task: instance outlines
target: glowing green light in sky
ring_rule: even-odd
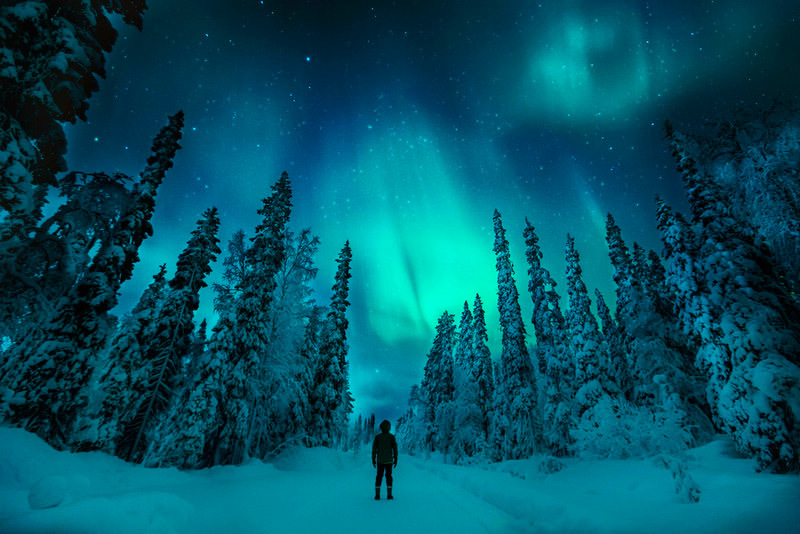
[[[491,250],[491,236],[486,233],[484,220],[471,211],[470,203],[464,201],[466,192],[459,184],[468,182],[458,176],[457,166],[448,163],[434,132],[419,119],[414,124],[393,128],[383,134],[371,128],[358,143],[351,180],[338,180],[321,193],[321,198],[334,198],[337,209],[344,212],[343,225],[351,229],[353,249],[360,252],[361,283],[367,287],[365,291],[369,326],[386,344],[429,337],[438,318],[447,306],[450,313],[459,313],[464,300],[472,300],[479,291],[490,306],[494,299],[494,260]]]
[[[641,23],[633,14],[623,15],[617,12],[598,13],[594,15],[569,12],[560,22],[548,25],[544,38],[540,39],[532,46],[524,88],[524,104],[530,113],[567,116],[577,119],[612,117],[639,104],[648,97],[650,74],[647,58],[647,43],[642,34]]]

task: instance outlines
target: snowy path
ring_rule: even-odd
[[[38,438],[20,430],[0,427],[0,533],[100,533],[107,534],[176,533],[206,534],[265,533],[431,533],[670,533],[716,532],[735,533],[766,532],[773,534],[800,532],[800,475],[777,476],[753,473],[752,463],[737,456],[729,440],[720,440],[689,452],[688,466],[701,491],[700,503],[685,504],[677,497],[671,474],[652,459],[588,461],[572,460],[561,471],[548,475],[539,472],[539,460],[532,459],[496,465],[489,469],[459,467],[402,456],[394,475],[395,501],[373,501],[374,473],[367,452],[343,453],[327,449],[301,449],[282,456],[271,465],[256,461],[239,467],[223,466],[193,472],[137,467],[101,453],[74,454],[54,451]],[[28,496],[55,499],[59,506],[45,509],[30,509]]]
[[[282,458],[275,466],[256,462],[244,467],[225,466],[197,472],[179,472],[173,469],[144,469],[101,454],[72,454],[53,451],[34,436],[15,430],[0,429],[21,441],[14,450],[6,451],[0,440],[0,532],[29,533],[139,533],[143,532],[208,533],[289,533],[318,532],[355,534],[379,531],[389,533],[458,532],[462,533],[519,532],[519,523],[511,516],[454,484],[418,467],[419,462],[406,456],[395,471],[395,501],[386,501],[384,483],[381,501],[374,501],[374,469],[362,452],[358,457],[324,449],[303,450],[297,457]],[[67,497],[59,507],[31,511],[27,498],[33,482],[54,474],[66,481]]]
[[[483,533],[512,531],[514,522],[510,516],[451,483],[441,481],[434,475],[417,468],[411,460],[399,465],[395,473],[395,501],[385,501],[385,485],[381,501],[373,501],[374,472],[371,466],[321,472],[293,471],[282,486],[275,491],[275,477],[255,478],[246,481],[236,480],[209,488],[201,494],[194,491],[188,500],[199,513],[190,530],[194,532],[222,532],[231,530],[230,518],[236,518],[236,532],[314,532],[323,527],[325,532],[354,534],[375,532],[376,528],[388,533],[439,532]],[[202,511],[214,508],[218,493],[222,493],[231,505],[224,518],[216,514],[206,518]]]

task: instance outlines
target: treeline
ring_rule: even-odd
[[[111,50],[116,34],[105,14],[121,14],[126,22],[141,26],[142,1],[107,2],[20,2],[0,8],[0,38],[7,53],[0,55],[2,84],[0,185],[0,335],[4,339],[0,372],[0,421],[32,431],[59,449],[105,451],[133,461],[192,468],[267,457],[288,443],[333,446],[345,440],[352,399],[349,392],[346,336],[351,250],[347,242],[341,251],[330,306],[316,305],[310,285],[317,272],[313,260],[320,241],[307,229],[295,235],[289,228],[292,191],[287,173],[283,173],[258,211],[262,218],[249,240],[241,230],[233,236],[225,262],[224,284],[215,286],[218,321],[207,336],[206,323],[195,324],[200,291],[220,251],[217,236],[220,223],[216,207],[203,211],[170,277],[163,265],[130,314],[118,319],[113,313],[121,285],[131,277],[143,241],[153,233],[152,220],[157,193],[179,147],[185,117],[178,111],[156,137],[146,167],[136,179],[122,174],[65,172],[63,122],[85,118],[88,98],[98,85],[93,75],[103,75],[105,51]],[[45,206],[55,193],[62,198],[45,218]]]
[[[360,414],[352,424],[350,429],[350,433],[348,441],[348,449],[358,452],[362,446],[371,447],[372,443],[377,431],[375,414],[374,413],[367,417],[364,417]]]
[[[494,215],[498,299],[503,351],[493,366],[486,344],[486,329],[480,297],[465,307],[456,330],[454,317],[446,311],[439,320],[421,384],[412,388],[408,408],[397,429],[400,440],[411,453],[440,451],[457,464],[523,458],[536,454],[620,457],[676,452],[707,441],[716,431],[731,434],[739,450],[755,459],[758,470],[780,473],[797,471],[800,451],[800,308],[796,291],[800,282],[800,112],[787,104],[777,104],[767,110],[741,110],[705,135],[684,136],[666,124],[667,138],[681,174],[691,209],[688,219],[657,198],[656,220],[664,246],[662,254],[626,244],[612,215],[606,218],[606,239],[616,285],[616,306],[613,314],[597,290],[594,314],[573,237],[566,235],[566,307],[562,307],[552,276],[544,266],[535,228],[528,220],[523,232],[528,268],[528,289],[533,305],[532,325],[536,343],[526,347],[526,325],[522,318],[506,234],[498,211]]]

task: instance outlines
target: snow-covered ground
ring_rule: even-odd
[[[240,467],[225,466],[194,472],[139,467],[100,453],[68,453],[55,451],[35,436],[18,429],[0,428],[0,533],[110,533],[183,532],[191,533],[308,532],[342,533],[393,532],[420,534],[428,532],[655,532],[672,533],[705,532],[800,533],[800,477],[756,474],[749,460],[739,458],[726,438],[691,451],[687,470],[701,491],[699,502],[687,504],[676,493],[672,474],[659,460],[596,461],[567,461],[560,471],[547,475],[540,470],[541,460],[509,462],[487,468],[454,466],[401,455],[395,474],[395,501],[372,501],[374,476],[367,451],[342,453],[326,449],[292,450],[270,464],[255,461]]]

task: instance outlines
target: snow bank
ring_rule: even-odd
[[[465,467],[420,461],[418,466],[469,491],[513,516],[527,520],[529,530],[537,532],[637,532],[660,533],[720,532],[741,533],[753,532],[800,533],[800,478],[796,475],[773,475],[754,472],[752,461],[739,455],[729,438],[721,437],[716,441],[691,451],[686,459],[679,461],[669,457],[632,460],[589,461],[562,458],[563,468],[549,475],[544,468],[548,459],[536,458],[504,462],[483,467]],[[701,493],[698,503],[689,503],[685,494],[687,488],[679,486],[672,473],[675,464],[683,465]]]

